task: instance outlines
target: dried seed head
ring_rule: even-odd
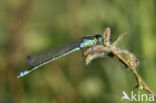
[[[110,47],[110,37],[111,33],[110,28],[106,28],[104,33],[103,34],[104,42],[104,46],[108,47],[109,45]]]
[[[108,26],[105,30],[105,36],[109,36],[110,38],[111,32],[109,27]]]
[[[118,55],[118,51],[114,49],[115,50],[112,50],[113,55],[117,56]]]
[[[131,53],[126,50],[120,50],[119,49],[118,54],[123,60],[124,58],[124,62],[125,60],[128,64],[128,65],[136,67],[138,63],[138,62],[135,56],[133,56],[135,55]],[[124,65],[125,65],[125,64],[124,63]],[[127,67],[127,66],[126,65],[126,67]]]

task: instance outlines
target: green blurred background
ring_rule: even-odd
[[[92,61],[92,63],[86,66],[81,51],[75,52],[48,64],[20,79],[16,79],[16,74],[30,67],[26,62],[26,56],[41,50],[56,47],[62,44],[76,40],[88,35],[92,35],[96,33],[103,33],[106,27],[111,27],[112,39],[124,32],[128,33],[120,43],[119,46],[122,49],[126,49],[135,54],[140,63],[138,67],[138,71],[148,85],[156,92],[156,50],[155,46],[156,44],[156,0],[1,0],[0,3],[0,103],[105,103],[121,103],[122,92],[123,90],[130,93],[136,85],[136,79],[129,70],[122,68],[119,62],[111,58],[99,58]],[[128,102],[127,100],[122,103]]]

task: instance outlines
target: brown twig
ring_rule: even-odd
[[[124,60],[120,55],[116,55],[116,57],[120,59],[121,61],[122,59],[122,63],[123,62],[128,66],[135,76],[138,84],[138,88],[141,89],[143,89],[154,96],[156,99],[156,95],[149,87],[143,80],[141,76],[140,76],[136,70],[137,69],[133,66],[129,65],[129,63],[126,63],[128,62]]]

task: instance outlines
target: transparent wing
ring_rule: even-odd
[[[48,62],[48,61],[52,61],[69,53],[80,49],[79,46],[82,41],[83,40],[77,40],[79,41],[75,41],[64,45],[53,49],[47,50],[42,51],[27,57],[27,60],[28,64],[35,66]]]

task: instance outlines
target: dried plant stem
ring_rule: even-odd
[[[137,69],[133,66],[129,65],[130,64],[119,55],[114,55],[121,60],[123,61],[121,62],[123,62],[128,66],[135,76],[138,84],[138,88],[141,89],[143,89],[154,96],[156,99],[156,95],[149,87],[143,80],[141,76],[140,76],[136,70]]]
[[[136,70],[136,68],[128,63],[123,57],[117,54],[114,54],[115,58],[116,57],[121,61],[128,66],[128,69],[129,67],[131,71],[132,71],[136,78],[138,86],[137,84],[137,88],[139,89],[143,89],[154,96],[156,99],[156,95],[149,87],[143,80],[141,76],[140,76]],[[87,63],[92,61],[94,58],[93,59],[90,57],[93,57],[98,54],[100,54],[102,51],[105,52],[103,51],[107,49],[103,46],[103,48],[100,44],[100,46],[98,45],[94,47],[92,48],[94,49],[89,48],[85,53],[84,51],[84,54],[86,57],[87,58],[89,57],[89,60],[87,59],[86,60]],[[101,55],[100,55],[95,58],[100,57],[101,57]]]
[[[110,28],[106,28],[104,33],[103,35],[104,41],[103,45],[97,45],[88,49],[84,52],[84,54],[86,58],[86,64],[90,63],[93,59],[100,57],[106,56],[107,55],[111,57],[112,57],[112,56],[108,54],[112,54],[120,60],[120,62],[121,62],[132,71],[136,78],[138,84],[137,87],[139,89],[143,89],[154,96],[156,99],[156,95],[148,86],[143,80],[141,76],[140,76],[136,70],[136,64],[137,64],[135,59],[133,55],[127,51],[128,52],[122,52],[122,54],[120,48],[117,48],[116,46],[118,43],[123,37],[126,33],[124,33],[120,35],[111,43],[110,41],[110,37],[111,33]],[[124,53],[124,57],[123,55]],[[128,59],[130,60],[127,60]]]

